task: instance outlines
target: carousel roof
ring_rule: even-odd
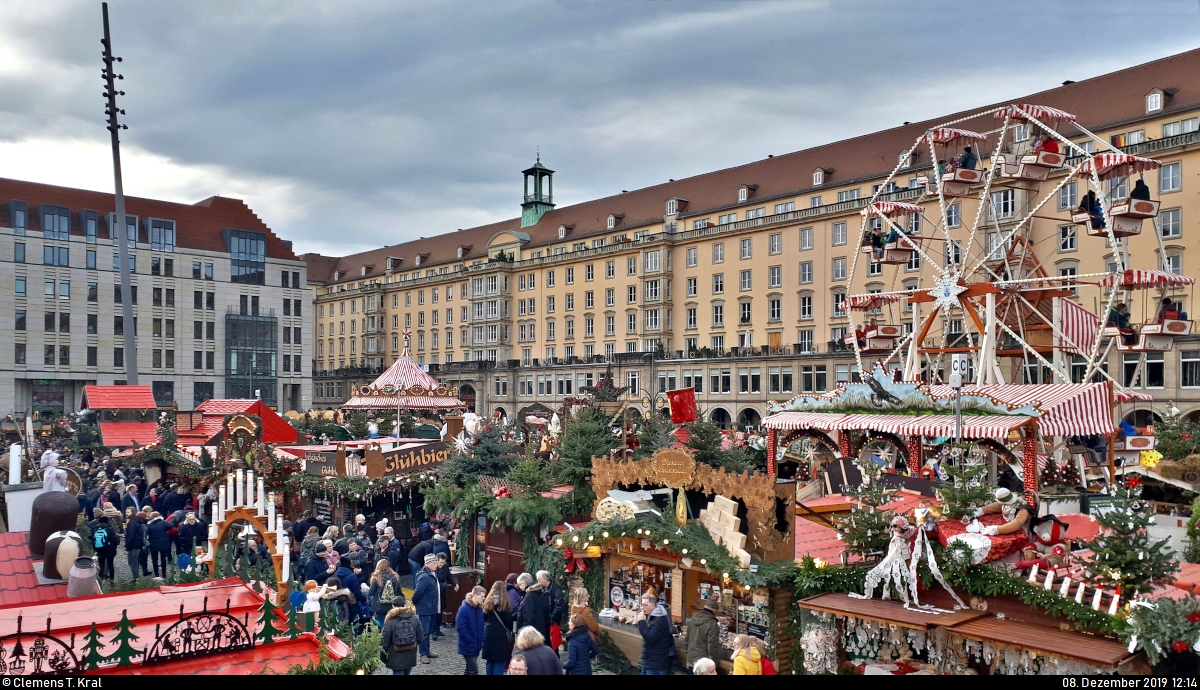
[[[442,385],[412,360],[407,345],[408,335],[405,331],[406,346],[397,361],[369,385],[364,385],[355,390],[353,397],[343,405],[341,409],[385,409],[401,407],[411,409],[451,409],[466,406],[457,397],[457,389]]]

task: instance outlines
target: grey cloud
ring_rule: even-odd
[[[179,162],[222,166],[235,178],[291,180],[304,211],[270,225],[303,249],[342,253],[516,216],[522,170],[539,147],[556,176],[557,201],[566,204],[712,170],[1043,89],[1194,47],[1197,24],[1194,2],[1138,2],[1139,17],[1131,21],[1128,3],[1026,2],[1001,5],[957,2],[653,2],[613,1],[168,3],[124,0],[111,3],[116,50],[123,55],[130,142]],[[0,38],[28,54],[24,68],[0,71],[0,140],[36,135],[104,137],[100,99],[98,2],[50,2],[31,12],[29,3],[0,2]]]

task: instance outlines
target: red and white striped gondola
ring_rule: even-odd
[[[1075,174],[1082,178],[1090,177],[1094,173],[1100,181],[1114,180],[1161,167],[1161,163],[1155,160],[1118,152],[1105,152],[1084,160],[1075,170]],[[1130,194],[1123,198],[1114,200],[1109,210],[1109,219],[1112,225],[1112,235],[1117,238],[1127,237],[1140,234],[1143,219],[1158,217],[1160,202],[1146,198],[1135,198]],[[1081,207],[1072,217],[1073,222],[1086,225],[1088,235],[1096,237],[1109,237],[1109,231],[1098,217],[1101,210],[1096,203],[1085,200]]]
[[[1190,335],[1194,324],[1170,298],[1166,298],[1154,308],[1155,316],[1144,323],[1131,334],[1123,331],[1117,324],[1118,315],[1111,315],[1102,333],[1105,337],[1114,337],[1119,351],[1146,352],[1163,352],[1172,350],[1175,337]],[[1159,270],[1129,269],[1102,279],[1098,284],[1103,288],[1133,290],[1163,289],[1196,284],[1196,278]],[[1151,307],[1143,304],[1144,315],[1148,318]]]
[[[876,201],[859,211],[862,216],[869,219],[868,231],[863,234],[861,250],[864,254],[871,254],[876,262],[884,264],[907,264],[912,258],[914,241],[909,237],[909,233],[919,227],[919,219],[924,210],[921,206],[911,203],[888,201]]]

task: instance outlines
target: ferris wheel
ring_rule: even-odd
[[[1158,223],[1159,202],[1151,199],[1143,182],[1133,186],[1133,175],[1162,167],[1157,161],[1107,149],[1108,143],[1079,124],[1071,113],[1040,105],[1014,104],[990,109],[927,129],[900,157],[900,161],[862,210],[860,243],[846,276],[846,299],[839,307],[853,318],[844,341],[864,372],[877,361],[903,371],[904,379],[943,383],[953,355],[966,355],[980,384],[1067,382],[1112,379],[1101,365],[1112,348],[1134,352],[1163,352],[1172,349],[1174,337],[1192,333],[1192,324],[1177,307],[1172,311],[1161,296],[1196,280],[1169,271]],[[1108,242],[1107,272],[1058,274],[1045,260],[1059,248],[1045,246],[1060,239],[1059,233],[1075,242]],[[1149,219],[1159,252],[1139,252],[1138,261],[1160,264],[1134,269],[1128,245]],[[1117,309],[1130,290],[1143,290],[1142,324],[1129,323],[1129,312]],[[1088,305],[1071,299],[1082,285],[1097,285],[1101,294]],[[909,179],[908,167],[927,154],[933,169]],[[852,287],[865,284],[868,291],[854,294]],[[931,285],[916,276],[934,274]],[[1046,225],[1074,230],[1046,231]]]

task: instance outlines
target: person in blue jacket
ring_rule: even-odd
[[[465,596],[456,616],[456,629],[458,636],[458,653],[464,657],[465,675],[478,675],[478,657],[483,648],[485,636],[485,621],[482,606],[486,591],[482,586],[476,586]]]
[[[417,572],[414,582],[414,591],[412,599],[425,634],[420,643],[420,664],[430,664],[429,659],[439,657],[436,653],[430,652],[430,636],[438,618],[441,608],[439,584],[436,575],[439,561],[436,555],[429,553],[424,556],[424,566]]]
[[[570,616],[570,628],[567,635],[568,653],[568,660],[563,666],[564,672],[568,675],[592,675],[592,660],[599,654],[599,650],[582,615],[575,613]]]

